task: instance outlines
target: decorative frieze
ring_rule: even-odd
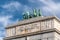
[[[52,27],[52,21],[54,20],[44,20],[46,21],[41,21],[29,24],[19,26],[12,28],[9,30],[10,34],[10,36],[18,35],[30,33],[40,31],[48,29],[51,29]],[[7,33],[9,34],[8,31]]]

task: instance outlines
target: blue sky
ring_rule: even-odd
[[[0,0],[0,40],[4,40],[2,39],[5,35],[5,28],[4,30],[5,26],[6,26],[10,24],[12,24],[17,22],[21,20],[22,20],[22,15],[25,11],[29,11],[32,12],[32,9],[36,8],[37,9],[41,9],[42,15],[45,16],[54,16],[54,15],[60,18],[60,0]]]

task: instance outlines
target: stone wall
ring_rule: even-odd
[[[51,29],[53,28],[53,19],[49,20],[46,20],[37,22],[24,25],[13,27],[15,28],[10,28],[6,30],[7,35],[6,36],[6,37],[18,35],[24,34],[31,33],[44,30]]]
[[[40,34],[31,36],[23,37],[23,38],[11,39],[12,40],[26,40],[24,39],[31,40],[54,40],[54,36],[55,32],[51,32],[51,33]]]
[[[58,20],[54,19],[54,28],[58,29],[59,31],[60,29],[60,22]]]

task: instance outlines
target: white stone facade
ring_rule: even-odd
[[[25,35],[36,32],[41,32],[39,31],[43,32],[45,30],[49,31],[47,30],[51,29],[50,30],[52,29],[56,29],[60,31],[60,23],[59,19],[58,19],[55,17],[50,17],[52,18],[48,17],[43,17],[43,19],[37,20],[28,19],[31,21],[25,20],[27,21],[22,21],[22,23],[19,23],[22,25],[17,25],[7,28],[6,29],[6,38],[13,37],[19,35],[24,35],[27,34]],[[46,32],[40,34],[28,36],[23,37],[19,38],[11,39],[9,40],[60,40],[60,36],[59,33],[58,33],[54,31],[55,32],[48,32],[44,33]],[[36,17],[36,19],[37,19],[37,18]],[[32,23],[32,21],[33,21],[33,22]],[[26,22],[27,22],[27,23],[26,24]]]
[[[55,32],[51,32],[51,33],[40,34],[31,36],[27,36],[27,40],[60,40],[60,35]],[[22,38],[12,39],[10,40],[25,40],[25,37]]]

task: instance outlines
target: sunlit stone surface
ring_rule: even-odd
[[[7,27],[6,28],[6,38],[5,36],[4,40],[60,40],[60,19],[56,18],[58,17],[53,16],[50,16],[46,17],[37,17],[25,20],[24,20],[12,25],[10,25]]]

